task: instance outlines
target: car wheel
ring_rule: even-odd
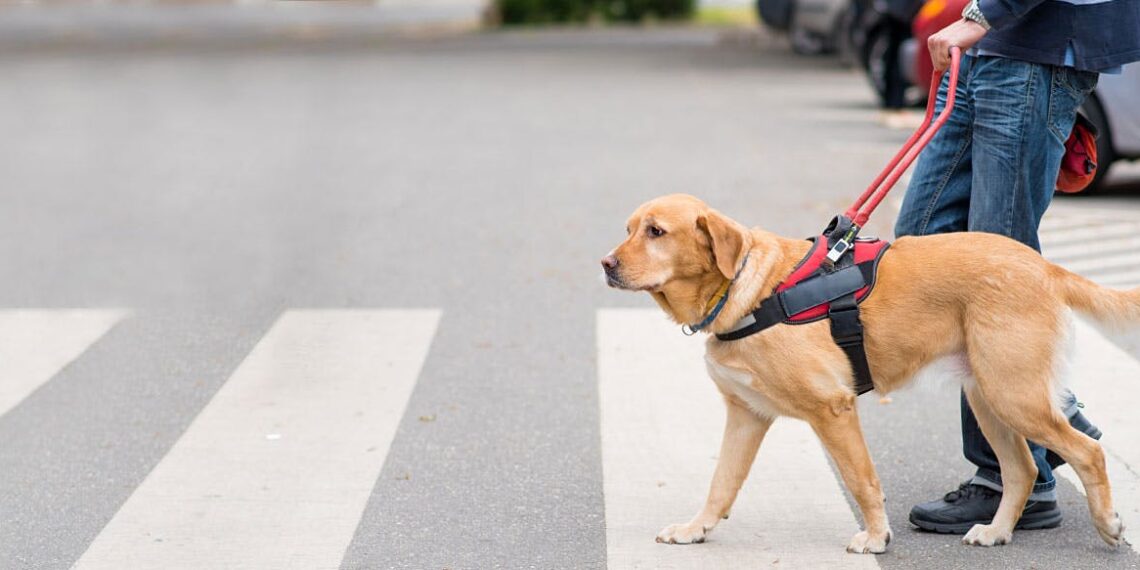
[[[1086,115],[1096,128],[1098,132],[1098,137],[1096,142],[1097,156],[1097,170],[1093,180],[1083,193],[1093,193],[1103,189],[1103,181],[1113,163],[1116,159],[1116,154],[1112,146],[1110,127],[1101,105],[1095,94],[1090,94],[1082,107]]]
[[[756,0],[756,10],[758,18],[762,24],[770,29],[778,32],[787,31],[791,22],[791,16],[793,8],[793,0]]]

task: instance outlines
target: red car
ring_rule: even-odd
[[[913,48],[904,47],[903,54],[911,54],[914,59],[912,65],[904,65],[904,69],[910,70],[914,75],[908,78],[912,84],[917,86],[925,93],[930,84],[933,72],[930,54],[927,45],[927,41],[930,36],[961,18],[961,13],[970,0],[928,0],[922,6],[912,22]]]

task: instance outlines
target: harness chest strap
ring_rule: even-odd
[[[831,302],[828,311],[833,339],[846,355],[852,366],[855,378],[854,388],[857,396],[875,389],[864,346],[863,327],[859,318],[858,304],[853,294],[848,294]]]

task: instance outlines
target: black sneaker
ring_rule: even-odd
[[[910,522],[922,530],[943,533],[964,534],[977,524],[987,524],[991,522],[997,510],[1002,494],[986,487],[965,482],[956,490],[945,495],[943,499],[920,504],[913,507],[909,517]],[[1056,501],[1036,501],[1030,500],[1026,505],[1021,518],[1015,528],[1024,530],[1054,528],[1062,523],[1062,514]]]

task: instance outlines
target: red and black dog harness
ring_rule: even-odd
[[[923,122],[886,167],[848,210],[833,220],[815,242],[809,253],[783,282],[753,311],[730,330],[716,335],[722,341],[738,340],[781,323],[795,325],[830,318],[832,339],[844,350],[854,369],[856,393],[862,394],[875,389],[863,345],[863,327],[860,321],[858,304],[870,294],[875,284],[877,265],[890,244],[876,239],[860,240],[855,237],[874,209],[949,117],[954,108],[955,90],[950,90],[938,119],[933,119],[937,93],[942,79],[942,71],[931,77],[930,95]],[[960,66],[961,49],[954,47],[950,49],[951,59],[949,84],[956,85]],[[687,328],[691,333],[710,324],[725,302],[723,296],[716,308],[701,324]]]
[[[875,389],[863,344],[863,327],[859,317],[859,304],[870,295],[875,285],[878,265],[890,243],[876,238],[855,238],[848,248],[841,244],[851,228],[851,220],[839,215],[820,236],[812,239],[814,244],[788,277],[753,311],[742,319],[730,330],[715,335],[721,341],[739,340],[779,324],[799,325],[829,318],[832,337],[850,360],[855,376],[855,390],[859,395]],[[842,250],[838,256],[829,256],[838,243]]]

